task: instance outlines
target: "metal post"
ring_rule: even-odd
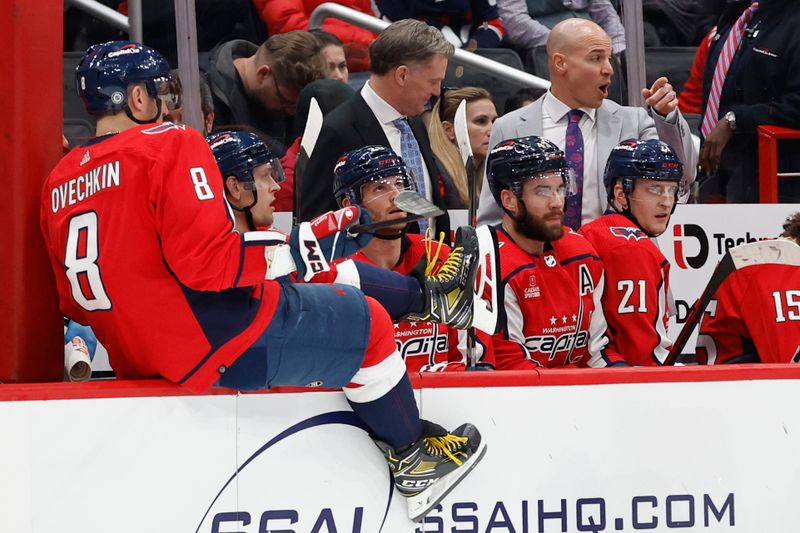
[[[94,0],[69,0],[69,4],[93,16],[98,19],[108,23],[114,27],[130,33],[130,29],[128,17],[109,7]]]
[[[128,21],[130,26],[129,37],[131,41],[143,43],[142,5],[142,0],[128,0]]]
[[[627,74],[628,104],[632,106],[640,106],[644,104],[640,90],[646,86],[643,26],[642,0],[622,0],[623,25],[625,29]]]
[[[179,68],[183,89],[183,122],[202,133],[204,125],[200,103],[200,88],[197,43],[197,31],[195,13],[195,0],[175,0],[175,10],[177,37],[177,45]]]
[[[517,69],[464,50],[457,49],[451,61],[473,67],[481,70],[490,76],[523,86],[547,89],[550,85],[549,81]],[[332,17],[376,33],[379,33],[390,24],[386,21],[344,6],[331,2],[325,2],[316,7],[309,18],[309,28],[320,28],[326,18]]]

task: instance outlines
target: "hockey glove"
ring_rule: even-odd
[[[372,234],[364,233],[350,236],[347,232],[347,228],[357,223],[364,224],[368,223],[372,220],[368,213],[357,206],[350,206],[335,211],[331,211],[309,221],[299,224],[292,229],[290,241],[291,252],[297,269],[297,276],[307,282],[317,273],[330,270],[330,262],[336,259],[349,256],[365,246],[372,239]]]

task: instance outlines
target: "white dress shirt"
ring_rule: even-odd
[[[396,120],[405,117],[395,109],[372,89],[368,80],[361,90],[361,96],[369,107],[380,124],[390,145],[389,147],[397,154],[403,157],[401,149],[401,132],[392,122]],[[431,184],[428,170],[423,158],[423,169],[425,189],[423,196],[432,201]],[[375,144],[379,143],[376,139]]]
[[[582,198],[581,225],[597,218],[602,215],[604,209],[599,199],[604,196],[603,174],[605,167],[605,162],[597,162],[597,145],[596,108],[581,107],[584,114],[579,123],[579,127],[583,136],[584,152],[583,185]],[[568,123],[568,114],[571,109],[548,91],[545,96],[542,103],[543,137],[557,145],[561,151],[565,150],[566,134]]]

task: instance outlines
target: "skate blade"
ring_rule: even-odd
[[[482,441],[478,449],[463,465],[449,473],[424,491],[414,496],[407,497],[408,511],[409,518],[415,522],[421,522],[436,506],[445,497],[446,497],[481,460],[485,454],[487,449],[486,443]]]
[[[494,335],[497,329],[498,315],[498,307],[497,296],[498,292],[497,247],[494,234],[488,226],[477,227],[479,257],[478,266],[472,291],[473,305],[472,327],[480,330],[489,335]]]

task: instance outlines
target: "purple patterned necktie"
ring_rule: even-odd
[[[574,171],[576,181],[575,194],[567,200],[565,223],[568,226],[576,230],[581,226],[581,215],[584,161],[584,143],[582,133],[578,124],[585,113],[578,109],[569,110],[568,117],[568,123],[566,131],[565,154],[567,166]]]

